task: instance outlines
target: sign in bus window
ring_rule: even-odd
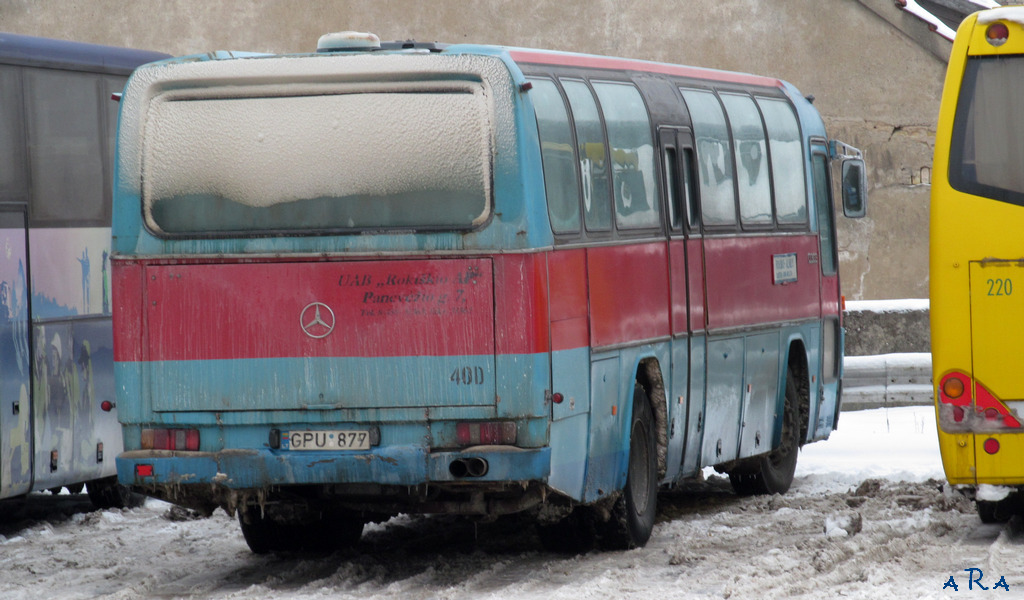
[[[653,145],[650,122],[643,100],[635,87],[629,84],[609,83],[600,82],[594,84],[605,119],[612,156],[612,170],[616,212],[616,223],[619,227],[630,228],[656,227],[661,220],[655,195],[655,174]]]
[[[712,226],[733,225],[736,221],[736,212],[730,142],[724,114],[720,103],[713,93],[704,91],[683,89],[681,91],[692,119],[696,144],[696,156],[702,203],[702,218],[705,225]]]
[[[759,113],[753,101],[748,95],[721,94],[721,98],[728,114],[732,132],[737,171],[740,213],[741,220],[744,225],[770,225],[773,220],[766,147],[764,130]]]
[[[584,81],[566,80],[561,83],[570,103],[576,130],[584,210],[585,223],[588,230],[609,230],[611,225],[611,212],[609,190],[609,178],[606,147],[600,119],[596,103],[592,94]]]

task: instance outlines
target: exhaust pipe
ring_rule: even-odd
[[[449,466],[449,470],[452,476],[456,478],[462,478],[467,476],[468,472],[468,468],[465,461],[462,459],[456,459],[451,462]]]
[[[460,458],[452,461],[449,466],[449,470],[452,476],[456,478],[473,477],[481,477],[487,474],[489,467],[488,463],[485,459],[477,457],[464,459]]]
[[[473,457],[465,460],[468,476],[475,477],[481,477],[487,474],[489,467],[488,463],[485,459],[477,457]]]

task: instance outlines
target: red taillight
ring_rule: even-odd
[[[476,445],[510,445],[515,443],[517,435],[517,425],[513,422],[465,422],[456,424],[456,435],[458,443],[463,446]]]
[[[994,46],[1001,46],[1007,42],[1009,33],[1008,28],[1005,24],[1000,22],[991,24],[986,31],[986,38],[989,43]]]
[[[991,455],[995,454],[1000,450],[1000,446],[999,441],[993,438],[989,438],[984,441],[983,446],[985,452]]]
[[[194,429],[143,429],[141,433],[141,448],[147,450],[175,450],[198,451],[200,442],[199,431]]]
[[[152,477],[154,474],[154,469],[153,465],[149,464],[137,464],[135,467],[135,473],[136,477]]]
[[[108,400],[103,400],[100,405],[101,410],[106,411],[104,412],[109,412],[115,407],[114,403],[113,403]]]
[[[564,395],[558,392],[555,392],[552,396],[552,402],[555,404],[561,404],[564,400]]]
[[[953,409],[953,417],[955,422],[959,423],[963,421],[965,414],[965,412],[963,408],[959,406],[955,406]]]

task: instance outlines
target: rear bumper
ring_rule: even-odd
[[[433,482],[514,482],[547,480],[550,470],[550,448],[524,449],[501,446],[483,446],[448,452],[428,452],[424,447],[406,446],[391,446],[364,452],[345,452],[297,451],[262,449],[227,450],[219,452],[132,451],[121,454],[116,460],[119,482],[126,485],[157,487],[163,486],[216,485],[232,489],[263,489],[271,486],[361,483],[410,486]],[[487,463],[486,473],[480,476],[455,476],[451,468],[453,461],[481,458]],[[152,469],[152,475],[141,476],[139,466],[144,473]]]

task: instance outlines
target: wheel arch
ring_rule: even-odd
[[[811,386],[809,368],[810,361],[807,348],[802,338],[795,336],[789,340],[785,361],[786,370],[781,373],[778,397],[778,414],[782,415],[785,405],[785,394],[787,382],[787,373],[792,373],[797,384],[799,400],[799,416],[798,421],[800,425],[799,438],[801,446],[806,442],[810,429],[811,397]],[[778,419],[773,447],[781,441],[781,419]]]
[[[634,381],[642,387],[650,404],[654,418],[654,426],[656,433],[657,463],[657,473],[659,480],[665,477],[667,470],[668,441],[669,442],[667,397],[663,371],[659,359],[655,356],[648,356],[640,359],[635,370]]]

